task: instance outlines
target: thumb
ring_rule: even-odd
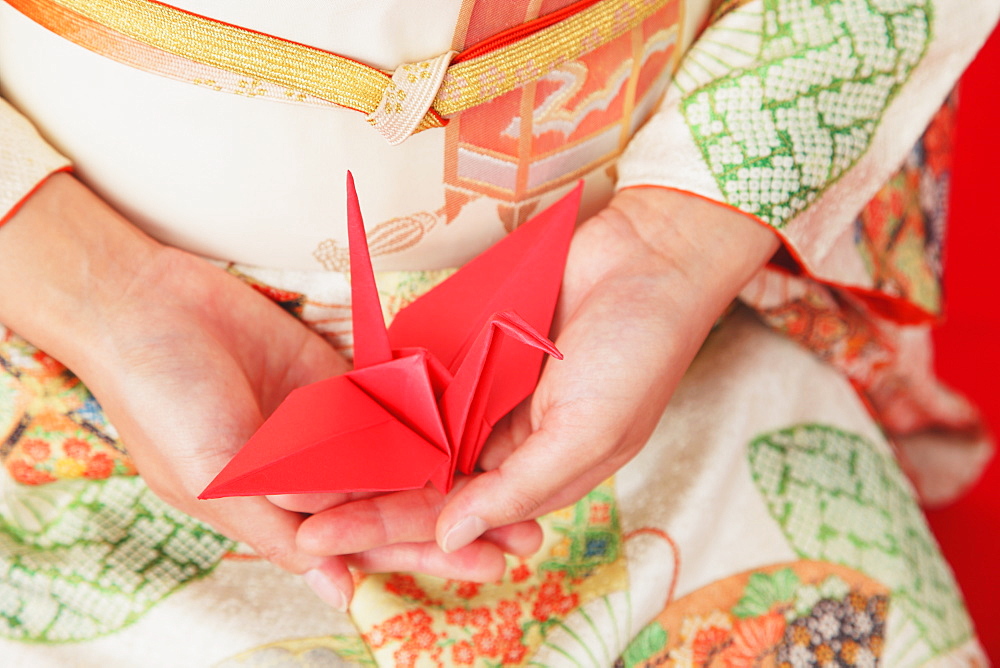
[[[624,463],[625,458],[609,453],[616,444],[599,434],[588,434],[579,428],[563,428],[558,419],[549,419],[526,439],[498,468],[478,476],[449,496],[436,524],[436,540],[444,552],[453,552],[469,544],[488,530],[531,519],[577,501]]]

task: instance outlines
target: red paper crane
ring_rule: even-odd
[[[494,424],[534,390],[545,353],[562,356],[542,333],[550,329],[581,194],[582,185],[459,270],[455,274],[399,312],[387,331],[383,320],[353,179],[348,173],[348,221],[355,349],[355,370],[294,390],[200,495],[201,499],[268,494],[403,490],[421,488],[429,482],[443,492],[450,490],[456,469],[470,474]]]

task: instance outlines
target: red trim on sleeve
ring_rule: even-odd
[[[706,196],[679,188],[650,184],[627,186],[624,190],[645,187],[654,187],[689,195],[740,214],[756,223],[765,227],[778,236],[784,250],[795,264],[793,268],[782,265],[773,260],[768,264],[768,268],[790,275],[802,275],[817,283],[846,292],[862,300],[876,315],[901,325],[917,325],[941,322],[941,317],[902,298],[889,295],[874,289],[839,283],[816,276],[786,236],[778,229],[759,218],[727,203],[718,201]]]
[[[4,225],[14,216],[30,197],[36,193],[49,178],[53,175],[62,172],[73,173],[73,165],[67,165],[49,173],[37,183],[8,211],[0,219],[0,226]]]

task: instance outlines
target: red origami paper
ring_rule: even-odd
[[[581,195],[581,186],[460,269],[454,275],[403,309],[386,330],[379,302],[353,178],[348,173],[348,222],[355,350],[355,370],[294,390],[200,495],[201,499],[268,494],[406,490],[420,488],[429,482],[444,493],[451,488],[455,470],[471,474],[484,443],[496,422],[534,390],[545,353],[562,358],[551,342],[541,333],[550,329]]]

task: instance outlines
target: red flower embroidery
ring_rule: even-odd
[[[380,625],[373,628],[371,631],[364,635],[368,644],[375,649],[381,648],[386,643],[389,638],[386,633],[382,625]]]
[[[468,611],[464,608],[454,608],[446,611],[445,614],[446,623],[457,626],[465,626],[468,622]]]
[[[468,611],[467,623],[468,623],[477,628],[483,629],[488,627],[492,621],[491,611],[485,607],[481,607]]]
[[[427,606],[436,607],[440,606],[441,602],[435,599],[431,599],[426,592],[417,583],[414,577],[410,575],[398,574],[393,574],[388,580],[385,585],[385,589],[390,593],[419,602]]]
[[[527,647],[520,644],[509,646],[505,651],[502,658],[505,664],[519,664],[523,659],[527,652]]]
[[[509,600],[504,600],[499,602],[496,608],[497,615],[502,619],[507,620],[512,622],[518,619],[521,613],[521,609],[519,605],[513,601]]]
[[[406,613],[406,620],[413,626],[425,626],[429,628],[433,620],[429,614],[424,609],[414,609],[416,610],[411,610]]]
[[[422,655],[428,654],[432,657],[438,657],[442,650],[436,645],[440,637],[431,627],[432,617],[422,609],[416,609],[393,617],[374,627],[365,635],[367,641],[375,650],[384,646],[390,641],[395,640],[403,641],[394,653],[395,666],[413,666]]]
[[[114,464],[110,457],[105,453],[97,453],[87,461],[86,468],[84,476],[91,479],[103,479],[109,477],[112,473],[114,469]]]
[[[434,647],[438,637],[438,635],[432,631],[429,626],[425,626],[415,629],[411,637],[412,643],[417,647],[421,649],[430,649]]]
[[[455,663],[459,665],[472,665],[475,659],[475,653],[472,645],[467,641],[462,640],[452,646],[452,656]]]
[[[28,485],[38,485],[53,482],[57,479],[47,472],[37,470],[23,460],[17,460],[8,463],[8,470],[13,479],[20,483]]]
[[[41,462],[46,460],[50,457],[51,451],[49,444],[43,440],[37,439],[23,439],[21,446],[22,450],[27,458],[32,462]]]
[[[532,609],[533,618],[541,622],[547,621],[552,615],[564,616],[578,606],[579,598],[577,594],[564,594],[562,586],[562,582],[557,578],[562,574],[550,573],[547,581],[540,586],[538,598]]]
[[[456,595],[461,598],[470,599],[478,594],[482,586],[480,583],[470,582],[461,582],[456,589]]]
[[[723,653],[721,657],[725,666],[735,668],[761,666],[761,660],[767,655],[774,652],[784,636],[786,623],[783,614],[773,612],[759,617],[737,620],[732,631],[732,643]]]
[[[408,626],[404,615],[396,615],[385,622],[381,625],[385,635],[389,639],[402,639],[407,635]]]
[[[478,653],[483,656],[494,657],[499,656],[501,649],[496,637],[494,634],[487,631],[483,631],[473,635],[473,642]]]
[[[91,447],[89,443],[81,439],[72,437],[66,439],[63,444],[63,448],[66,455],[74,459],[83,460],[90,456]]]
[[[511,578],[513,582],[518,583],[522,582],[530,576],[530,569],[526,564],[522,564],[511,570]]]
[[[594,503],[590,509],[590,524],[606,524],[610,523],[610,503]]]
[[[515,624],[511,623],[502,625],[497,628],[497,634],[499,639],[508,645],[512,643],[520,643],[523,636],[523,632],[520,627]]]
[[[385,584],[386,590],[397,595],[412,598],[422,598],[425,594],[421,588],[416,583],[415,579],[411,575],[393,574]]]
[[[712,626],[698,631],[692,643],[692,661],[695,666],[708,665],[731,641],[730,631],[716,626]]]
[[[416,664],[416,662],[419,657],[419,650],[408,643],[404,643],[394,654],[395,664],[398,668],[413,668]]]

